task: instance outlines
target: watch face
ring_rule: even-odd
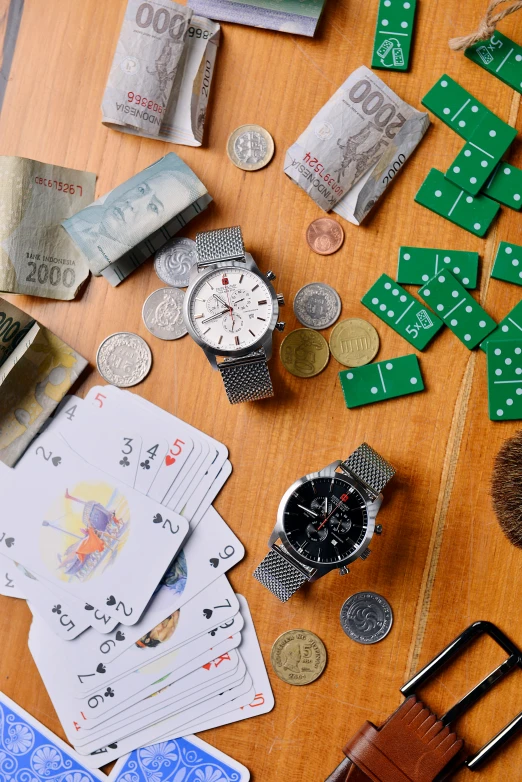
[[[188,307],[188,314],[192,327],[202,341],[218,351],[235,351],[247,348],[260,340],[270,327],[273,313],[272,295],[265,281],[257,274],[249,270],[232,267],[216,269],[198,282],[192,290]]]
[[[336,564],[353,555],[362,544],[368,528],[368,518],[365,500],[356,489],[340,478],[334,477],[319,477],[299,485],[286,502],[283,512],[283,527],[289,542],[300,555],[316,564]]]

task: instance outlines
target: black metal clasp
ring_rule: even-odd
[[[498,683],[503,677],[517,666],[522,668],[522,653],[498,627],[487,621],[477,621],[468,627],[441,652],[400,689],[405,698],[416,693],[417,688],[426,682],[466,648],[476,638],[484,634],[488,635],[508,654],[508,658],[463,697],[440,718],[443,724],[448,727],[467,711]],[[522,729],[522,712],[492,739],[473,755],[468,756],[462,764],[473,771],[477,771],[496,753]]]

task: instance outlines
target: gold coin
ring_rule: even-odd
[[[271,664],[278,677],[288,684],[299,686],[308,684],[316,680],[323,672],[326,666],[327,658],[326,648],[320,638],[310,631],[299,629],[285,632],[274,642],[271,653]]]
[[[326,339],[316,331],[308,328],[301,328],[293,331],[285,337],[280,347],[281,360],[285,368],[293,375],[303,378],[312,377],[320,373],[328,364],[330,352]]]
[[[231,133],[227,143],[227,154],[234,165],[245,171],[255,171],[264,168],[271,160],[274,154],[274,142],[272,136],[261,126],[253,124],[247,124],[239,127]]]
[[[364,320],[357,318],[353,318],[342,321],[335,326],[330,335],[330,350],[335,359],[340,363],[349,367],[358,367],[369,363],[377,354],[380,343],[377,331],[371,324]]]

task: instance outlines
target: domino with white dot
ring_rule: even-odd
[[[480,347],[483,351],[486,351],[488,343],[493,340],[501,340],[522,339],[522,301],[520,301],[500,322],[495,330],[489,334],[487,338],[481,342]]]
[[[522,47],[497,30],[489,39],[474,44],[466,49],[464,53],[466,57],[474,62],[518,92],[522,94]]]
[[[495,322],[456,279],[450,272],[446,271],[437,275],[419,290],[419,294],[429,306],[433,308],[451,330],[466,347],[473,349],[491,333],[497,326]]]
[[[373,47],[372,68],[404,71],[408,70],[412,42],[416,8],[416,0],[380,0]]]
[[[397,282],[403,284],[422,285],[429,281],[435,274],[447,269],[457,278],[465,288],[474,289],[477,284],[479,261],[479,254],[475,252],[406,246],[399,247],[397,275]]]
[[[489,197],[498,202],[519,212],[522,208],[522,170],[508,163],[501,161],[493,173],[484,187],[482,192]]]
[[[340,371],[339,376],[346,405],[349,409],[419,392],[425,389],[417,355],[411,354],[404,356],[373,363],[361,367]]]
[[[504,242],[500,242],[495,259],[492,271],[490,276],[496,279],[520,285],[522,285],[522,247],[512,243]]]
[[[423,98],[421,102],[428,109],[463,138],[469,140],[481,121],[489,116],[495,116],[489,109],[448,75],[444,74]]]
[[[484,236],[492,223],[500,208],[498,203],[481,194],[474,196],[467,193],[445,177],[443,173],[433,168],[429,173],[415,197],[415,201],[460,227],[480,237]]]
[[[361,302],[371,311],[415,347],[422,351],[443,326],[441,319],[431,311],[427,310],[425,306],[387,275],[383,274],[362,298]]]
[[[477,195],[484,185],[517,135],[517,130],[507,124],[492,114],[483,118],[453,162],[446,173],[446,178],[472,195]]]
[[[491,421],[512,420],[522,420],[522,339],[513,339],[511,340],[489,340],[487,348],[488,396],[489,416]]]

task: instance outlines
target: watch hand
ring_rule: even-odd
[[[222,299],[216,294],[214,292],[214,296],[222,305],[223,306],[228,308],[226,309],[230,309],[230,306]]]
[[[339,509],[342,504],[340,500],[339,503],[332,511],[324,520],[319,526],[317,529],[318,531],[322,529],[331,516]]]
[[[201,323],[206,323],[212,320],[220,317],[224,315],[229,313],[228,309],[221,312],[215,314],[207,318],[202,320]]]
[[[324,514],[326,515],[328,512],[328,499],[326,496],[324,499]]]
[[[241,302],[245,300],[244,296],[243,298],[240,299],[235,301],[234,304],[236,305]]]
[[[234,329],[235,321],[234,323],[234,318],[233,309],[230,302],[230,296],[229,292],[228,287],[226,289],[228,305],[230,314],[232,319],[232,330]]]
[[[302,505],[298,504],[299,509],[300,508],[307,513],[311,514],[314,518],[317,518],[318,516],[319,515],[312,510]]]
[[[339,541],[339,542],[344,544],[344,541],[334,533],[332,529],[331,533],[334,538]]]

